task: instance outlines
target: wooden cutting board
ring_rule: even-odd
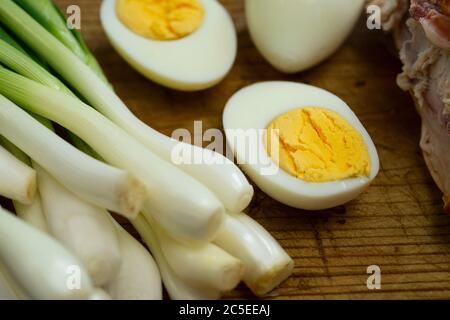
[[[395,56],[389,53],[379,32],[366,29],[363,19],[340,51],[322,65],[304,73],[288,76],[279,73],[266,63],[251,42],[246,26],[242,0],[221,0],[233,16],[238,31],[239,51],[234,68],[224,81],[214,88],[199,93],[181,93],[159,86],[142,77],[125,63],[110,45],[101,27],[99,19],[100,0],[57,0],[63,10],[74,3],[80,6],[82,15],[82,32],[90,47],[99,60],[118,94],[140,118],[156,129],[168,135],[178,128],[186,128],[192,131],[194,120],[203,120],[203,129],[222,128],[221,117],[226,100],[240,88],[258,81],[275,80],[287,80],[312,84],[327,89],[343,98],[354,110],[371,135],[378,149],[382,170],[372,186],[356,200],[344,206],[319,212],[307,212],[286,207],[258,191],[247,212],[274,235],[295,260],[295,274],[273,293],[273,299],[353,299],[450,298],[450,217],[443,214],[440,192],[435,186],[426,168],[419,148],[420,120],[408,95],[396,87],[395,78],[401,67]],[[381,290],[369,290],[366,286],[368,265],[378,265],[381,269]],[[253,298],[250,292],[243,286],[226,296],[230,298]]]

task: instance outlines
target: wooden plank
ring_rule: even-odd
[[[192,131],[194,120],[202,120],[204,129],[221,127],[221,113],[227,100],[235,91],[254,82],[268,80],[287,80],[308,83],[327,89],[342,97],[352,107],[368,130],[377,146],[381,162],[381,172],[371,188],[356,200],[338,208],[312,213],[285,207],[258,191],[248,212],[271,232],[296,260],[295,274],[270,296],[276,299],[381,299],[450,298],[450,221],[441,208],[441,196],[426,169],[418,146],[420,122],[409,96],[396,87],[395,78],[401,67],[397,59],[387,51],[381,33],[367,30],[362,20],[343,47],[329,60],[312,70],[294,75],[283,75],[269,66],[254,47],[247,32],[242,0],[221,0],[232,14],[239,35],[239,52],[235,66],[223,82],[211,89],[196,93],[184,93],[166,89],[143,78],[123,61],[108,43],[99,21],[100,0],[57,0],[63,9],[72,4],[80,5],[82,12],[82,32],[90,47],[98,58],[118,94],[141,119],[169,136],[176,128],[186,128]],[[382,273],[382,290],[371,291],[366,288],[366,267],[373,264],[380,265]],[[230,298],[254,298],[243,285],[226,296]]]

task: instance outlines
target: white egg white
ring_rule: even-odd
[[[256,46],[264,57],[277,69],[283,72],[290,73],[302,71],[319,63],[336,51],[348,35],[362,12],[364,0],[251,0],[246,0],[245,5],[248,27],[252,38]]]
[[[225,108],[223,116],[223,124],[227,137],[227,141],[245,173],[257,184],[260,189],[273,198],[289,206],[309,210],[321,210],[341,205],[352,200],[365,190],[376,176],[379,170],[379,161],[377,151],[371,138],[357,117],[345,102],[330,92],[312,86],[289,82],[274,81],[258,83],[242,89],[232,96]],[[291,110],[309,106],[320,107],[334,111],[350,123],[356,131],[360,133],[368,149],[371,163],[370,175],[366,177],[351,178],[332,182],[316,183],[306,182],[291,175],[278,167],[269,157],[265,148],[265,129],[277,117]],[[236,136],[244,134],[247,129],[259,129],[257,141],[258,163],[242,163],[249,159],[248,155],[242,154],[242,147],[238,147]]]
[[[162,85],[178,90],[191,91],[206,89],[220,82],[230,70],[235,60],[237,52],[237,39],[234,25],[227,11],[215,0],[200,0],[205,10],[205,16],[201,26],[193,33],[183,38],[169,41],[160,41],[145,38],[133,32],[122,23],[116,13],[116,0],[104,0],[101,9],[101,19],[103,27],[111,43],[118,53],[134,68],[144,76]]]

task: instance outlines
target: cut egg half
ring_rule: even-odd
[[[238,163],[244,171],[255,183],[265,193],[284,204],[297,208],[309,210],[320,210],[338,206],[353,200],[365,190],[376,176],[379,170],[379,159],[374,143],[366,130],[350,107],[341,99],[328,91],[308,85],[289,82],[275,81],[254,84],[235,93],[226,105],[223,116],[223,123],[228,143]],[[312,107],[319,108],[337,115],[350,127],[354,129],[355,135],[361,140],[359,146],[364,146],[364,152],[369,164],[365,174],[332,181],[318,182],[309,182],[301,179],[280,168],[279,163],[275,163],[268,153],[266,148],[267,138],[267,129],[275,119],[294,110],[308,109]],[[307,149],[317,147],[305,145]]]
[[[220,82],[231,69],[237,55],[237,40],[235,28],[230,16],[223,6],[216,0],[199,0],[203,7],[204,15],[201,25],[191,34],[175,40],[156,40],[147,38],[132,31],[119,19],[117,12],[117,0],[104,0],[101,9],[101,22],[108,38],[115,49],[133,68],[146,77],[155,82],[173,89],[188,91],[202,90],[213,86]]]

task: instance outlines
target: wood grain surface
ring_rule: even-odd
[[[221,119],[222,111],[228,98],[239,89],[255,82],[269,80],[287,80],[312,84],[327,89],[343,98],[354,110],[371,135],[378,149],[382,170],[372,186],[356,200],[344,206],[319,212],[307,212],[286,207],[258,191],[247,212],[271,232],[296,261],[295,274],[277,289],[269,298],[280,299],[369,299],[450,298],[450,218],[443,213],[440,192],[435,186],[425,166],[419,147],[420,120],[408,95],[396,87],[395,78],[401,67],[396,57],[386,49],[383,35],[376,31],[366,30],[363,18],[343,47],[331,58],[320,66],[301,74],[286,76],[276,71],[265,62],[252,43],[246,27],[242,0],[225,0],[221,1],[231,13],[238,31],[239,49],[237,60],[230,74],[216,87],[199,93],[183,93],[164,88],[142,77],[124,62],[109,44],[99,22],[100,0],[57,0],[62,9],[72,4],[80,5],[82,12],[82,33],[103,67],[118,94],[140,118],[158,130],[168,135],[178,128],[186,128],[192,131],[194,120],[203,120],[203,129],[222,128]],[[367,267],[374,264],[380,266],[382,274],[382,290],[371,291],[366,287]],[[230,298],[254,298],[246,287],[242,286],[225,297]]]

